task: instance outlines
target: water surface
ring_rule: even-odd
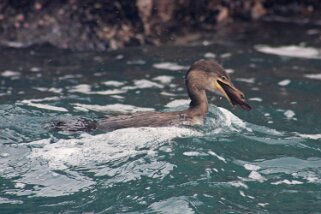
[[[0,60],[0,185],[0,208],[2,213],[195,213],[316,213],[321,211],[321,131],[320,118],[321,54],[317,46],[294,42],[275,41],[264,38],[259,41],[200,42],[183,47],[149,47],[133,48],[105,53],[75,53],[43,47],[22,50],[2,49]],[[106,114],[110,115],[138,111],[172,111],[187,108],[188,100],[184,86],[184,74],[190,63],[201,58],[212,58],[217,60],[227,69],[236,86],[245,92],[253,110],[248,112],[230,106],[226,100],[209,94],[210,110],[203,127],[192,127],[132,128],[117,130],[112,132],[68,133],[49,131],[42,127],[52,120],[83,118],[96,119]],[[312,28],[297,26],[299,30],[309,33]]]

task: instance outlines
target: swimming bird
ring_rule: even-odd
[[[189,108],[183,111],[167,112],[138,112],[131,114],[127,114],[123,115],[106,117],[95,121],[82,120],[72,124],[60,121],[61,122],[55,124],[55,129],[62,130],[74,131],[98,129],[101,130],[113,130],[132,127],[157,127],[166,126],[189,125],[203,125],[204,117],[208,111],[208,100],[206,95],[206,91],[212,92],[224,96],[232,106],[238,105],[245,110],[251,110],[251,106],[246,103],[244,94],[234,86],[229,76],[224,68],[213,60],[198,60],[192,64],[186,73],[185,78],[185,83],[188,94],[191,100]]]

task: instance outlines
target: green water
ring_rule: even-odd
[[[305,36],[315,28],[298,25],[296,30],[301,33],[291,42],[272,37],[252,39],[254,35],[227,42],[202,42],[183,47],[168,46],[159,48],[153,47],[132,48],[105,53],[74,53],[47,48],[37,48],[21,50],[2,49],[0,55],[0,213],[301,213],[321,213],[321,125],[320,120],[321,56],[318,48]],[[171,111],[186,108],[188,104],[183,77],[187,67],[194,61],[205,57],[217,59],[228,70],[236,86],[244,91],[254,110],[248,112],[229,106],[226,100],[209,93],[210,111],[203,127],[129,128],[106,133],[99,131],[91,133],[68,133],[48,131],[43,128],[48,122],[59,119],[90,118],[139,110]],[[302,46],[303,41],[311,50]]]

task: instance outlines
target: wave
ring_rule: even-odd
[[[228,110],[220,107],[210,106],[209,113],[204,126],[198,127],[162,127],[154,128],[148,127],[120,129],[111,132],[93,135],[85,133],[78,135],[65,135],[63,140],[56,135],[35,141],[13,145],[2,145],[1,162],[2,168],[0,172],[3,177],[14,179],[15,188],[6,192],[18,195],[28,195],[36,197],[43,196],[51,197],[65,195],[69,195],[82,190],[94,188],[96,184],[94,177],[106,177],[104,185],[109,186],[119,183],[127,182],[141,178],[142,176],[162,179],[176,167],[174,164],[159,159],[159,152],[171,153],[170,145],[178,138],[201,138],[215,136],[227,137],[236,134],[242,139],[248,139],[256,143],[277,144],[284,144],[293,146],[306,147],[299,135],[294,133],[284,133],[271,129],[246,122],[241,119]],[[184,152],[184,156],[214,156],[225,163],[229,161],[210,150],[206,152],[190,151]],[[251,178],[255,180],[260,175],[257,170],[253,170]],[[174,110],[182,108],[182,106],[178,106]],[[249,162],[247,164],[254,164]]]

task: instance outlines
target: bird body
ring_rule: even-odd
[[[67,122],[60,121],[53,126],[57,130],[74,130],[78,131],[91,129],[108,130],[114,130],[122,128],[137,127],[156,127],[165,126],[188,125],[202,125],[203,123],[204,117],[208,111],[208,100],[206,95],[206,91],[213,92],[225,96],[232,105],[238,105],[245,110],[250,110],[251,108],[245,101],[244,94],[234,86],[225,70],[217,63],[211,60],[199,60],[192,64],[192,65],[185,75],[185,83],[188,94],[191,100],[189,108],[183,111],[169,112],[137,112],[129,115],[129,114],[105,117],[95,121],[89,121],[71,124]]]
[[[166,126],[189,125],[203,125],[203,116],[192,116],[189,111],[181,111],[179,112],[137,112],[132,114],[128,114],[116,116],[108,117],[100,119],[97,125],[97,129],[102,130],[113,130],[122,128],[137,127],[157,127]]]

